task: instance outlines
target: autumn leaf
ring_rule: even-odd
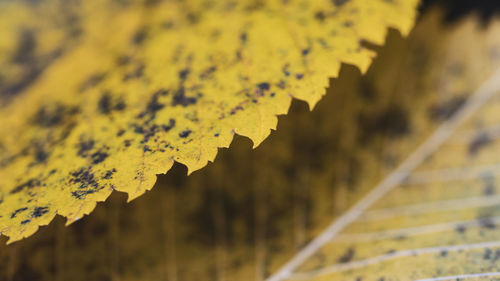
[[[186,165],[190,173],[213,161],[219,147],[228,147],[235,133],[250,137],[256,147],[276,128],[277,116],[287,112],[292,98],[304,100],[312,108],[324,94],[330,77],[336,76],[342,63],[350,63],[365,71],[375,53],[363,47],[363,41],[383,45],[388,27],[398,28],[404,35],[409,32],[415,17],[417,0],[289,1],[90,1],[74,2],[47,0],[42,2],[18,1],[4,1],[0,3],[0,105],[0,164],[1,191],[0,233],[10,237],[9,243],[33,234],[39,226],[48,224],[57,213],[65,217],[70,224],[93,210],[97,201],[104,201],[113,190],[126,192],[130,201],[153,187],[157,175],[168,171],[175,161]]]
[[[368,192],[433,133],[444,122],[448,122],[500,64],[497,20],[483,30],[473,17],[455,25],[444,24],[438,11],[423,16],[407,40],[394,30],[390,31],[386,46],[377,48],[379,55],[365,76],[352,66],[344,65],[338,78],[333,80],[327,94],[311,113],[306,103],[294,101],[288,115],[280,117],[277,131],[254,151],[248,138],[236,137],[228,149],[222,149],[216,162],[187,177],[185,166],[177,164],[165,175],[161,175],[154,189],[126,205],[126,194],[116,192],[86,218],[66,227],[61,216],[34,236],[0,248],[0,279],[53,280],[265,280],[275,273]],[[493,138],[495,131],[497,98],[494,98],[450,138],[424,166],[403,185],[388,193],[360,218],[302,264],[292,275],[331,280],[355,279],[363,275],[363,280],[391,277],[407,280],[409,270],[418,270],[417,278],[431,278],[438,267],[442,274],[469,274],[481,272],[466,264],[482,265],[490,271],[495,265],[496,250],[478,249],[471,253],[464,248],[462,258],[473,252],[474,261],[463,258],[452,260],[458,252],[448,251],[448,259],[440,254],[424,254],[404,260],[388,260],[374,266],[316,276],[314,272],[339,264],[347,267],[371,257],[415,249],[489,242],[495,238],[497,182],[490,177],[478,180],[472,178],[475,168],[463,174],[472,177],[461,181],[423,182],[421,175],[436,175],[430,180],[437,180],[444,170],[434,161],[449,161],[456,165],[495,162],[495,138],[487,144],[477,134],[487,128]],[[477,206],[469,209],[437,209],[458,204],[462,207]],[[397,206],[396,216],[378,220],[384,215],[391,214]],[[395,235],[405,234],[407,239],[395,240]],[[481,121],[485,125],[481,129],[476,126]]]
[[[452,60],[447,71],[451,77],[444,81],[438,76],[433,76],[437,95],[457,95],[445,103],[427,111],[430,115],[443,120],[442,124],[405,159],[368,192],[338,217],[269,278],[268,281],[293,280],[350,280],[354,279],[371,280],[454,280],[472,278],[490,278],[499,276],[500,241],[498,241],[498,209],[500,201],[497,191],[498,157],[498,133],[500,90],[500,69],[498,53],[499,40],[493,38],[499,28],[498,20],[490,26],[487,32],[481,31],[479,21],[468,18],[449,38],[447,60],[459,54],[469,60],[469,66]],[[484,80],[470,96],[462,87],[464,81],[472,81],[476,75]],[[481,47],[458,46],[466,33],[473,34]],[[479,57],[488,61],[486,65],[477,61]],[[464,72],[469,72],[471,76],[464,76]],[[470,72],[472,68],[479,72]]]

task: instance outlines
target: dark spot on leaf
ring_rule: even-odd
[[[32,118],[32,122],[37,125],[41,127],[47,128],[56,126],[60,125],[70,117],[78,112],[78,108],[76,107],[65,106],[60,104],[50,105],[42,106]]]
[[[83,168],[79,170],[70,174],[71,175],[70,182],[71,183],[77,184],[79,188],[90,188],[88,187],[97,188],[98,184],[94,177],[94,174],[89,170],[91,169],[83,169]]]
[[[160,1],[162,0],[146,0],[144,3],[145,6],[154,6],[162,2]]]
[[[173,95],[172,105],[175,106],[180,105],[184,106],[184,107],[189,105],[196,104],[197,100],[197,98],[193,97],[186,97],[185,95],[185,91],[184,87],[181,86],[176,92],[174,96]]]
[[[41,181],[37,179],[31,179],[27,181],[15,187],[15,188],[10,191],[10,194],[14,194],[19,192],[27,188],[30,189],[39,186],[41,186]]]
[[[87,78],[87,79],[80,84],[79,88],[79,92],[81,93],[86,91],[98,85],[104,80],[107,75],[106,73],[95,73]]]
[[[458,96],[451,98],[451,99],[440,104],[434,106],[430,109],[429,114],[430,118],[434,120],[441,121],[447,120],[449,118],[464,104],[466,100],[464,96]]]
[[[355,24],[351,21],[346,21],[343,23],[344,27],[351,27]]]
[[[183,138],[187,138],[191,133],[192,131],[188,129],[184,131],[179,134],[179,137]]]
[[[50,154],[41,147],[37,147],[35,151],[35,162],[36,164],[43,163],[45,162],[49,155]]]
[[[265,92],[270,90],[271,85],[270,84],[266,82],[261,82],[263,83],[256,84],[257,88],[256,92],[258,96],[264,96]]]
[[[491,259],[491,255],[492,253],[491,249],[487,248],[486,248],[484,253],[483,255],[483,259],[487,260]]]
[[[332,4],[334,4],[336,6],[341,6],[345,4],[351,0],[331,0]]]
[[[187,13],[186,17],[189,23],[190,24],[194,24],[198,23],[200,19],[200,15],[196,13],[190,12],[188,13]]]
[[[285,64],[284,67],[283,65],[281,70],[283,74],[287,77],[291,75],[289,68],[290,67],[289,64]],[[282,81],[284,82],[283,79]]]
[[[109,114],[111,110],[111,98],[110,93],[106,91],[107,92],[104,92],[98,102],[98,111],[103,114]]]
[[[156,112],[162,109],[165,105],[159,102],[159,98],[160,94],[161,96],[165,95],[166,90],[162,89],[160,89],[153,94],[150,100],[146,106],[146,109],[139,114],[138,116],[139,118],[148,117],[148,121],[149,121],[153,120],[156,116]]]
[[[243,43],[241,44],[245,44],[247,41],[247,34],[246,32],[242,32],[240,35],[240,41]]]
[[[488,196],[495,194],[495,188],[496,190],[494,179],[493,177],[487,177],[483,179],[484,182],[483,195]]]
[[[166,21],[162,22],[161,27],[168,30],[174,28],[174,21],[173,23],[170,19],[169,21]]]
[[[135,69],[127,73],[123,76],[123,81],[127,81],[131,79],[137,79],[143,76],[144,74],[145,65],[143,63],[139,63],[135,68]]]
[[[36,48],[37,43],[35,38],[34,31],[25,29],[20,33],[17,45],[16,52],[12,57],[12,61],[17,64],[30,63],[33,59]]]
[[[143,139],[140,143],[145,143],[149,141],[149,139],[153,137],[160,131],[161,127],[156,124],[151,124],[150,125],[148,121],[142,125],[134,124],[134,131],[135,133],[143,135]]]
[[[46,213],[48,213],[48,207],[36,207],[31,214],[31,216],[37,218],[35,217],[40,217]]]
[[[239,105],[237,106],[232,109],[231,108],[230,115],[234,115],[235,114],[239,111],[243,110],[244,108],[241,106]]]
[[[106,115],[110,114],[113,110],[117,110],[119,111],[124,109],[126,105],[122,99],[114,104],[112,96],[113,96],[109,91],[105,91],[102,95],[98,102],[97,107],[98,111],[102,114]]]
[[[122,100],[120,100],[115,104],[114,109],[114,110],[121,111],[125,109],[126,107],[126,105],[124,101]]]
[[[190,72],[190,70],[189,69],[185,69],[180,71],[179,71],[178,75],[180,80],[185,80],[189,74]]]
[[[26,219],[26,220],[21,221],[22,226],[23,225],[28,223],[32,221],[30,219]]]
[[[92,164],[97,164],[103,162],[109,155],[105,152],[98,152],[100,151],[93,153],[91,156]]]
[[[170,131],[171,129],[175,127],[176,122],[175,119],[169,119],[169,124],[167,125],[162,125],[162,129],[166,132]]]
[[[467,228],[463,225],[459,225],[454,229],[459,233],[463,233],[465,232]]]
[[[500,260],[500,251],[498,248],[495,252],[495,254],[492,260],[494,262],[496,262],[499,258]]]
[[[317,12],[316,12],[314,17],[315,17],[316,20],[323,22],[326,18],[325,12],[323,11],[319,11]]]
[[[145,132],[145,128],[136,124],[134,124],[134,132],[138,134],[144,134]]]
[[[488,218],[480,218],[479,221],[480,226],[484,228],[491,229],[497,228],[495,223],[492,219]]]
[[[270,89],[270,84],[266,82],[261,83],[257,84],[257,86],[261,91],[265,91]]]
[[[132,38],[132,43],[139,46],[140,45],[144,42],[147,37],[148,33],[147,32],[147,28],[145,27],[140,27],[135,33]]]
[[[246,10],[249,12],[253,12],[261,9],[265,6],[263,2],[264,1],[257,0],[259,1],[253,1],[245,7],[245,11]]]
[[[93,149],[94,145],[94,140],[90,139],[88,140],[80,140],[79,144],[78,145],[78,150],[77,155],[81,157],[86,158],[87,157],[89,152]]]
[[[489,144],[492,140],[490,136],[486,133],[479,133],[469,144],[468,149],[469,155],[475,155],[480,150]]]
[[[217,67],[216,66],[212,66],[203,71],[200,75],[200,79],[206,79],[212,76],[213,74],[217,69]]]
[[[123,66],[127,65],[132,61],[132,57],[126,55],[122,55],[117,58],[116,62],[118,66]]]
[[[11,219],[16,217],[19,213],[24,211],[28,209],[27,207],[22,207],[24,208],[20,208],[16,210],[12,213],[10,217]]]
[[[116,171],[116,169],[114,169],[106,171],[105,175],[101,178],[106,179],[111,179],[113,175]]]
[[[34,30],[25,29],[20,31],[16,48],[16,52],[11,56],[11,62],[15,68],[22,71],[14,78],[9,80],[0,78],[0,98],[2,102],[6,102],[10,100],[10,98],[20,93],[35,82],[40,75],[50,64],[62,54],[63,49],[59,48],[52,50],[47,53],[37,53],[37,42]]]
[[[355,252],[355,250],[351,247],[352,248],[348,248],[346,252],[340,257],[339,257],[337,261],[340,263],[346,263],[350,261],[354,258]]]
[[[93,173],[92,173],[90,168],[82,168],[70,174],[70,178],[69,182],[77,185],[80,190],[73,191],[71,192],[72,196],[78,199],[84,199],[86,195],[94,193],[104,188],[98,184]]]
[[[56,126],[60,124],[61,124],[64,113],[64,109],[62,106],[58,106],[54,108],[50,108],[46,106],[42,106],[38,111],[33,119],[35,123],[42,127],[49,127]]]
[[[280,80],[280,82],[276,84],[277,87],[281,89],[285,89],[286,87],[286,82],[284,80]]]

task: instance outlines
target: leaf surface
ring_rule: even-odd
[[[248,138],[236,137],[229,149],[222,149],[216,162],[187,177],[185,166],[176,164],[168,174],[160,176],[154,189],[127,205],[124,193],[115,193],[86,218],[66,227],[61,216],[35,235],[17,243],[0,246],[0,279],[13,280],[152,280],[264,280],[272,275],[360,199],[423,142],[476,91],[500,64],[497,20],[483,30],[474,17],[456,25],[443,25],[437,12],[423,16],[409,37],[404,39],[394,30],[390,32],[387,45],[377,50],[379,54],[365,76],[352,66],[343,66],[339,78],[332,81],[328,93],[311,113],[304,102],[294,101],[288,115],[280,117],[277,131],[254,151]],[[411,181],[387,194],[360,220],[347,227],[293,273],[308,273],[337,264],[346,264],[394,252],[469,244],[488,243],[496,239],[495,220],[476,220],[496,216],[497,181],[467,179],[429,183],[415,174]],[[383,261],[375,266],[311,277],[325,280],[391,279],[429,278],[435,276],[434,268],[442,269],[441,275],[480,273],[471,266],[483,266],[493,272],[499,261],[493,261],[497,252],[477,248],[473,249],[462,248],[462,253],[476,253],[477,259],[452,259],[458,251],[448,251],[449,260],[436,253]],[[492,163],[496,157],[494,141],[478,147],[469,155],[469,147],[478,132],[478,119],[458,130],[452,141],[438,150],[446,156],[429,159],[419,172],[431,171],[438,172],[436,160],[470,165]],[[479,111],[485,126],[498,123],[497,98]],[[402,215],[380,221],[373,218],[394,214],[390,210]],[[457,204],[464,210],[442,209]],[[395,235],[406,235],[407,239],[395,240]],[[419,275],[407,275],[414,269]],[[471,168],[464,176],[478,170]]]
[[[498,177],[498,109],[500,98],[500,70],[496,53],[499,42],[492,37],[498,30],[498,20],[485,33],[469,20],[461,23],[448,39],[448,58],[460,54],[469,59],[469,67],[481,72],[484,80],[470,96],[448,100],[448,106],[455,108],[446,113],[440,126],[376,185],[299,251],[281,268],[270,277],[268,281],[291,280],[452,280],[491,278],[500,276],[500,246],[498,225],[500,221],[498,214],[500,203],[497,191]],[[448,70],[452,75],[443,81],[438,75],[433,81],[444,88],[437,88],[436,95],[446,95],[457,91],[464,77],[465,65],[457,63]],[[475,33],[481,47],[475,48],[454,45],[467,31]],[[491,60],[484,65],[474,60]],[[436,114],[435,110],[430,110],[429,114]]]
[[[42,225],[48,224],[57,213],[66,217],[70,223],[91,212],[97,201],[104,201],[113,190],[127,192],[131,200],[153,187],[157,174],[166,173],[175,161],[187,165],[189,173],[213,161],[219,147],[228,147],[235,133],[249,137],[257,147],[276,127],[278,115],[287,113],[292,97],[307,101],[312,108],[324,94],[329,78],[337,75],[342,62],[351,63],[365,71],[375,53],[361,46],[363,40],[382,45],[388,27],[395,27],[406,35],[412,26],[416,11],[417,0],[295,1],[91,1],[73,2],[48,0],[41,2],[3,1],[0,5],[0,74],[2,81],[0,100],[0,163],[1,192],[0,233],[15,241],[32,234]]]

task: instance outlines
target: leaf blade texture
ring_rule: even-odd
[[[490,66],[477,68],[487,71],[489,77],[467,98],[459,101],[455,99],[449,100],[447,105],[455,109],[447,113],[442,124],[398,166],[390,172],[373,188],[323,230],[307,245],[300,250],[267,280],[336,280],[353,279],[374,280],[423,280],[486,279],[499,276],[498,263],[498,219],[496,215],[499,204],[496,188],[498,161],[495,132],[497,124],[495,109],[498,105],[500,89],[498,64],[494,63]],[[469,23],[464,19],[455,32],[478,32],[478,28],[470,25],[470,18]],[[454,78],[450,78],[441,93],[455,92],[460,82],[452,82]],[[448,52],[453,54],[474,52],[474,48],[458,48],[449,46]],[[487,36],[480,41],[488,46],[485,50],[497,49],[497,45]],[[492,24],[486,32],[492,34],[497,30],[497,24]],[[492,53],[482,53],[483,59],[492,59]],[[452,42],[459,37],[452,36],[447,39]],[[434,116],[433,109],[428,112]],[[456,77],[463,75],[455,72]]]
[[[388,27],[398,28],[404,34],[408,33],[414,20],[417,0],[385,1],[239,1],[148,1],[142,2],[88,1],[77,3],[47,0],[40,3],[6,1],[0,4],[1,47],[0,74],[2,78],[0,119],[1,179],[0,190],[2,194],[0,232],[15,241],[33,234],[40,225],[48,224],[56,214],[66,217],[70,224],[93,210],[97,201],[104,201],[113,190],[126,192],[131,200],[153,187],[157,174],[166,173],[175,161],[187,165],[189,173],[213,161],[219,147],[228,147],[235,133],[249,137],[257,147],[276,127],[278,115],[287,113],[292,97],[307,101],[312,108],[324,94],[329,78],[337,74],[342,62],[354,64],[365,71],[375,53],[361,46],[361,39],[382,45]]]
[[[17,243],[0,246],[0,280],[98,280],[102,279],[141,280],[264,280],[276,272],[299,251],[366,194],[436,130],[442,122],[446,122],[499,66],[498,19],[484,27],[473,16],[451,25],[443,23],[436,11],[421,18],[409,38],[403,38],[394,30],[390,32],[387,45],[378,50],[379,55],[364,76],[356,67],[343,65],[339,78],[332,81],[328,93],[311,113],[306,103],[295,100],[288,115],[280,117],[278,130],[254,151],[248,138],[236,137],[229,149],[222,149],[216,162],[187,177],[185,166],[176,164],[168,174],[160,176],[155,188],[129,204],[124,193],[114,193],[86,218],[66,227],[61,216],[34,235]],[[498,183],[496,169],[498,160],[498,98],[494,98],[464,125],[400,186],[396,187],[293,273],[307,273],[340,264],[344,271],[308,278],[332,280],[378,280],[382,279],[413,280],[433,278],[491,278],[500,268],[494,243],[498,238]],[[384,123],[388,116],[398,121]],[[484,132],[490,136],[490,142],[485,141]]]

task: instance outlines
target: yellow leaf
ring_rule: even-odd
[[[423,17],[407,40],[394,31],[390,32],[387,45],[379,50],[379,55],[364,77],[355,67],[344,65],[338,78],[333,80],[326,95],[311,113],[304,102],[293,102],[289,115],[280,117],[278,131],[254,151],[248,138],[236,137],[229,149],[223,149],[216,162],[187,178],[185,166],[177,164],[167,175],[160,176],[155,189],[126,205],[126,194],[116,192],[87,218],[65,228],[61,217],[32,237],[0,248],[0,279],[55,280],[218,280],[264,280],[272,275],[360,199],[391,171],[469,98],[500,64],[498,28],[499,20],[483,31],[473,17],[456,26],[443,25],[438,14],[432,13]],[[498,184],[489,178],[429,184],[413,173],[407,183],[387,194],[365,214],[303,264],[294,274],[306,274],[338,264],[347,264],[394,251],[399,253],[413,249],[487,242],[497,239],[498,228],[493,217],[497,216]],[[382,277],[404,280],[430,277],[440,269],[442,274],[478,273],[478,267],[493,271],[499,267],[496,251],[476,248],[462,251],[449,251],[447,256],[435,253],[384,261],[376,266],[310,277],[328,280],[378,280]],[[497,159],[497,140],[470,150],[482,142],[475,141],[479,123],[492,125],[499,122],[496,97],[462,128],[438,152],[447,154],[430,158],[421,171],[439,171],[436,161],[449,161],[456,165],[473,165]],[[460,207],[476,207],[460,210],[438,210],[450,205],[442,200],[459,200]],[[416,213],[411,205],[417,204],[428,213]],[[394,215],[382,221],[373,219],[388,213]],[[393,239],[399,234],[406,234],[406,239]],[[386,124],[387,116],[399,117]],[[489,126],[489,133],[499,132]],[[479,216],[491,219],[474,220]],[[387,212],[397,206],[397,212]]]
[[[292,97],[306,101],[312,109],[324,93],[330,77],[336,76],[342,62],[353,64],[365,71],[375,53],[363,47],[363,40],[382,45],[388,27],[398,28],[404,35],[409,32],[415,17],[417,0],[285,1],[91,1],[75,2],[48,0],[42,2],[18,1],[4,1],[0,3],[0,123],[0,192],[1,196],[0,233],[10,237],[9,243],[33,234],[39,226],[48,224],[57,213],[66,217],[68,224],[93,211],[97,201],[104,201],[113,190],[126,192],[130,201],[152,188],[157,175],[168,171],[175,161],[187,165],[189,174],[214,160],[218,147],[228,147],[235,133],[249,137],[257,147],[276,128],[277,116],[288,111]]]
[[[440,37],[440,44],[445,46],[441,65],[434,69],[427,88],[438,98],[447,98],[444,102],[425,111],[432,117],[443,122],[411,153],[354,204],[315,236],[308,245],[301,249],[270,277],[268,281],[297,280],[427,280],[455,280],[471,278],[491,278],[500,276],[499,206],[498,185],[498,173],[499,151],[498,130],[500,98],[500,63],[498,38],[494,38],[500,27],[498,19],[484,31],[477,19],[471,17]],[[428,25],[416,28],[415,33],[429,31]],[[482,81],[473,92],[470,85]],[[471,42],[464,43],[464,38]],[[417,71],[421,66],[414,67]]]

